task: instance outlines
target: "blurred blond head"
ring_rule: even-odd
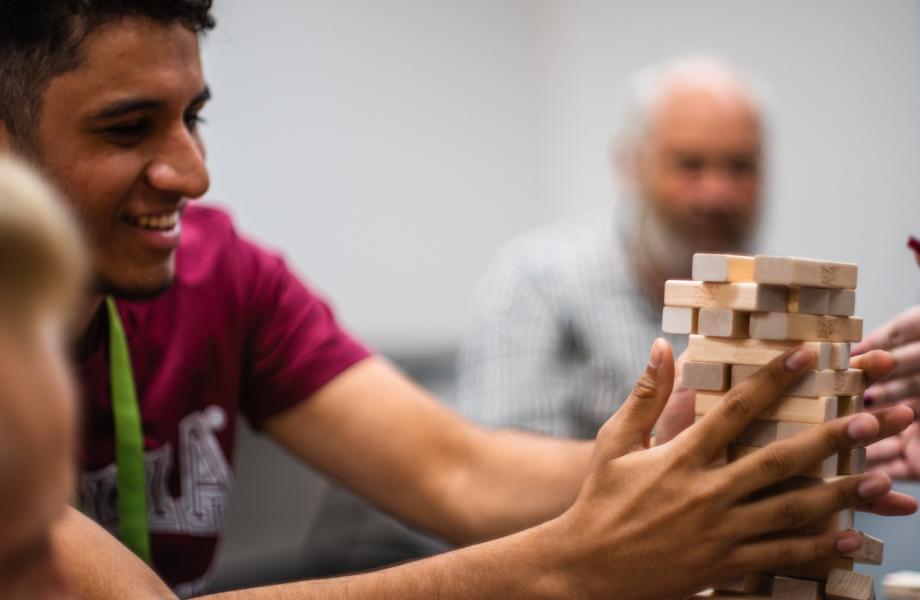
[[[64,349],[67,341],[68,322],[80,297],[86,264],[78,233],[52,189],[24,165],[0,157],[0,597],[7,599],[32,599],[59,598],[65,595],[49,544],[50,528],[72,494],[75,480],[75,397]]]

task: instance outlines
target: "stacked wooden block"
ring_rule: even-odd
[[[730,446],[727,459],[732,460],[820,423],[861,410],[865,383],[862,371],[849,368],[850,344],[862,337],[862,321],[854,315],[857,265],[786,257],[695,254],[693,261],[693,281],[667,281],[663,314],[663,330],[671,334],[689,334],[688,359],[682,373],[684,387],[696,389],[696,413],[699,418],[718,404],[728,389],[786,351],[802,343],[811,348],[818,358],[814,368],[765,410]],[[874,599],[872,578],[852,571],[854,562],[881,563],[882,542],[867,536],[865,546],[849,558],[823,562],[785,572],[754,573],[720,586],[714,597],[856,600]],[[762,493],[772,494],[814,484],[830,478],[864,472],[865,449],[859,447],[828,459]],[[809,532],[853,528],[853,510],[848,510],[802,529]]]

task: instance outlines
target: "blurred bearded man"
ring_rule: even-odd
[[[620,189],[612,211],[589,215],[525,235],[505,247],[478,288],[468,332],[460,352],[460,373],[457,400],[461,412],[485,425],[518,428],[566,437],[593,438],[643,367],[642,350],[659,334],[664,282],[672,278],[689,278],[693,252],[751,252],[759,207],[762,175],[763,125],[762,106],[754,82],[728,65],[711,59],[689,58],[642,70],[630,84],[626,111],[612,151],[612,166]]]

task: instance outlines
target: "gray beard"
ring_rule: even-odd
[[[641,272],[654,273],[663,273],[668,279],[689,278],[691,274],[692,256],[698,251],[693,240],[682,231],[675,229],[657,215],[648,203],[631,192],[621,192],[616,200],[614,214],[618,237],[628,255],[634,257],[634,267]],[[748,254],[756,247],[755,235],[749,235],[740,247],[732,251]]]

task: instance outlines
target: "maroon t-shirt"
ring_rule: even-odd
[[[263,420],[293,407],[369,353],[338,326],[329,307],[294,276],[282,260],[237,235],[228,216],[215,209],[191,205],[183,215],[174,286],[151,301],[117,301],[128,341],[143,424],[152,552],[155,570],[182,596],[200,593],[206,585],[230,496],[236,415],[242,413],[257,428]],[[103,341],[96,353],[77,368],[85,406],[80,499],[84,512],[115,534],[118,528],[113,421],[110,392],[107,341]]]

